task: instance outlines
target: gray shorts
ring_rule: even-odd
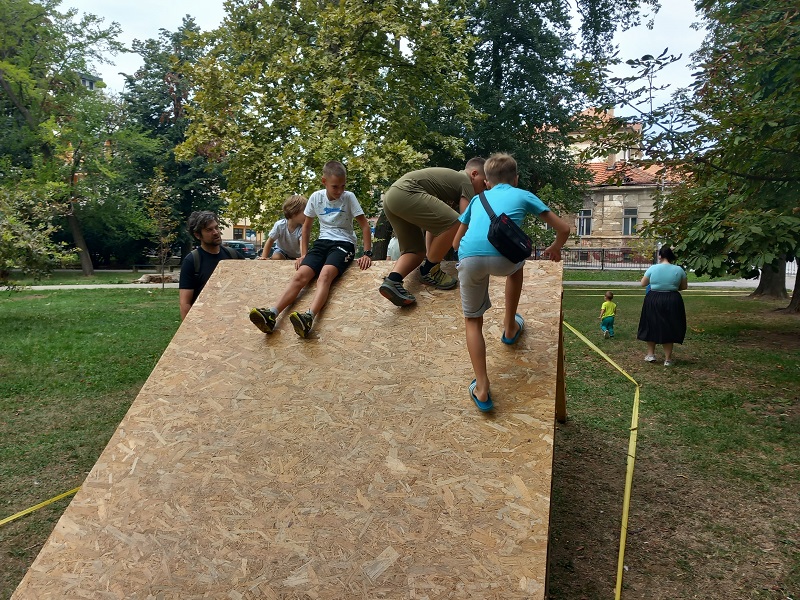
[[[518,263],[512,263],[503,256],[471,256],[458,261],[457,267],[462,306],[465,317],[472,318],[481,317],[491,306],[489,295],[489,275],[505,277],[513,274],[523,267],[525,261]]]

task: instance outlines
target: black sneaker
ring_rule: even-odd
[[[258,329],[267,334],[271,334],[275,328],[277,316],[272,310],[260,308],[252,308],[249,314],[249,319]]]
[[[303,338],[308,337],[313,325],[313,317],[310,312],[302,313],[296,311],[288,315],[297,335]]]
[[[416,298],[403,287],[402,282],[398,282],[385,278],[379,289],[379,293],[397,306],[406,306],[416,302]]]

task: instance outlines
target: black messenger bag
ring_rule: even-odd
[[[488,233],[488,241],[506,258],[515,263],[522,261],[530,257],[532,253],[532,241],[524,231],[506,214],[496,215],[489,204],[483,192],[479,192],[480,199],[491,221]]]

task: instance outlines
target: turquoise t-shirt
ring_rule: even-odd
[[[517,225],[521,226],[524,218],[528,214],[538,215],[550,209],[536,196],[530,192],[507,184],[499,184],[485,192],[486,198],[495,214],[506,213]],[[461,240],[458,252],[459,259],[466,258],[470,256],[500,256],[499,252],[487,239],[490,222],[489,216],[484,209],[479,196],[474,196],[465,211],[458,219],[468,225],[468,230]]]
[[[668,263],[658,263],[648,268],[644,275],[649,278],[651,291],[678,291],[681,281],[687,278],[686,274],[682,268],[676,265]]]

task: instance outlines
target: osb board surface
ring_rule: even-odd
[[[354,265],[335,286],[309,340],[298,339],[285,315],[272,336],[261,334],[247,319],[249,307],[273,305],[294,271],[291,264],[271,261],[223,261],[181,327],[12,598],[235,598],[544,598],[553,437],[553,418],[562,267],[548,262],[528,262],[519,312],[526,317],[526,330],[515,347],[501,344],[503,279],[492,280],[491,296],[495,305],[486,315],[484,325],[495,410],[490,416],[478,413],[466,389],[472,378],[458,291],[428,290],[409,276],[406,286],[419,298],[416,307],[397,309],[376,292],[390,264],[379,262],[363,273]],[[306,310],[314,286],[296,305]]]

